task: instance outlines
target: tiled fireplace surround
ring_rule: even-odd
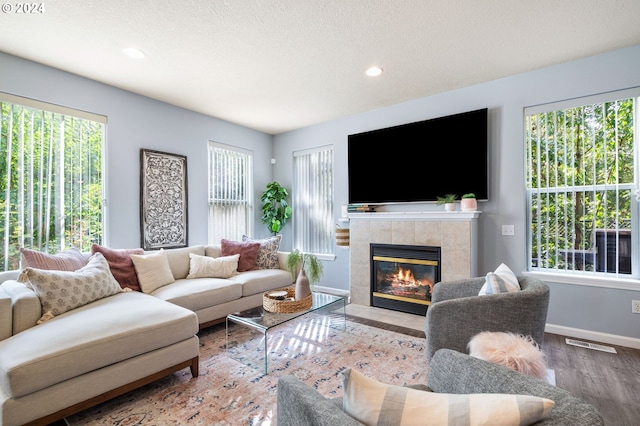
[[[480,212],[446,212],[405,213],[382,212],[378,213],[349,213],[350,231],[350,303],[358,305],[370,306],[370,243],[433,246],[441,246],[441,280],[446,281],[471,277],[476,275],[477,267],[477,220]]]

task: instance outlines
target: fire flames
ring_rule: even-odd
[[[422,295],[425,296],[431,294],[434,283],[429,280],[416,279],[412,271],[407,268],[399,267],[396,273],[388,274],[387,275],[385,280],[387,285],[391,287],[391,293],[399,295],[404,294]]]

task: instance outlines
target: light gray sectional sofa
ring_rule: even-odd
[[[570,425],[591,426],[604,426],[604,420],[596,408],[566,391],[542,380],[531,377],[502,366],[490,363],[450,349],[440,349],[433,356],[428,368],[428,385],[431,391],[443,394],[463,394],[494,393],[536,396],[553,400],[555,405],[548,414],[533,424],[543,426],[566,426]],[[282,376],[278,382],[277,405],[277,418],[278,426],[292,426],[305,425],[309,426],[358,425],[362,424],[344,412],[342,408],[342,398],[327,399],[312,388],[293,376]],[[429,417],[429,412],[425,410],[424,414],[425,418]],[[423,386],[415,386],[419,389]]]
[[[165,251],[174,281],[158,288],[148,294],[136,291],[119,292],[65,312],[39,324],[43,311],[41,300],[35,292],[17,279],[20,271],[0,272],[0,406],[0,425],[47,424],[190,366],[192,377],[198,376],[199,329],[223,321],[227,314],[261,305],[263,292],[291,285],[293,277],[284,267],[286,254],[278,253],[280,269],[260,269],[241,272],[228,278],[186,278],[190,270],[190,253],[210,257],[220,257],[220,246],[196,246]]]

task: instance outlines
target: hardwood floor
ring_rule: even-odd
[[[555,371],[557,386],[567,390],[593,405],[601,412],[608,426],[635,426],[640,424],[640,350],[604,344],[616,348],[617,354],[609,353],[591,349],[566,345],[564,336],[546,333],[543,343],[543,350],[547,357],[547,365]],[[587,341],[582,339],[576,339],[582,341]]]
[[[640,426],[640,350],[604,344],[616,349],[617,353],[613,354],[592,349],[567,345],[564,336],[546,333],[543,343],[543,350],[546,354],[547,366],[555,371],[556,385],[592,404],[600,411],[607,426]],[[349,320],[418,337],[424,337],[424,332],[349,315]],[[590,342],[583,339],[575,339],[581,341]]]

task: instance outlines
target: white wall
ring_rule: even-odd
[[[253,231],[256,237],[270,235],[260,220],[260,197],[262,190],[272,178],[272,136],[195,112],[190,111],[35,63],[0,53],[0,91],[108,116],[106,140],[106,168],[105,172],[107,191],[106,244],[114,248],[140,247],[139,173],[140,149],[145,148],[187,156],[188,186],[189,245],[207,244],[207,142],[211,140],[248,149],[254,152],[254,194],[256,217]]]
[[[479,223],[479,270],[483,274],[494,269],[503,261],[518,272],[526,271],[526,212],[524,178],[523,109],[529,106],[627,88],[640,85],[640,45],[589,58],[542,69],[392,106],[319,125],[274,136],[274,154],[280,166],[274,170],[274,178],[287,186],[291,185],[291,153],[295,150],[333,143],[335,152],[335,216],[339,218],[341,205],[347,204],[347,138],[349,134],[482,108],[489,107],[490,159],[490,201],[481,203],[479,209],[483,211]],[[579,336],[585,332],[601,341],[640,346],[640,315],[631,314],[631,299],[640,299],[640,281],[637,291],[582,286],[550,282],[551,300],[548,318],[549,330]],[[325,264],[325,275],[319,285],[348,290],[348,251],[336,247],[337,261]],[[431,204],[388,206],[386,210],[428,210],[442,207]],[[501,236],[502,224],[515,224],[515,236]],[[459,173],[452,163],[452,173]],[[447,177],[434,176],[434,180]]]

